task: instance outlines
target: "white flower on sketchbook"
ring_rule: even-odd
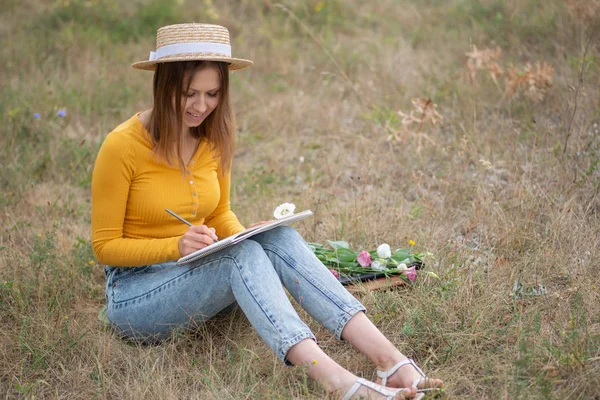
[[[376,260],[371,263],[370,268],[375,270],[384,271],[386,270],[385,264],[379,261],[380,260]]]
[[[377,253],[378,257],[386,259],[391,257],[391,250],[390,246],[386,243],[382,244],[377,248]]]
[[[274,214],[275,219],[280,219],[293,215],[296,207],[293,203],[284,203],[280,205],[275,209]]]

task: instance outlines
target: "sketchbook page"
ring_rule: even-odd
[[[312,215],[311,210],[306,210],[299,213],[250,228],[231,236],[221,240],[195,252],[181,258],[177,261],[177,265],[181,265],[186,264],[230,246],[257,234],[267,231],[281,225],[285,225],[308,217]]]
[[[233,244],[237,243],[240,241],[255,235],[269,230],[282,225],[286,225],[291,223],[308,217],[312,215],[312,213],[310,210],[306,210],[299,213],[294,214],[280,219],[271,221],[267,223],[260,225],[254,227],[241,232],[235,235],[233,242]]]

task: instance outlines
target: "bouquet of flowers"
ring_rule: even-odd
[[[317,243],[307,243],[321,262],[330,269],[331,273],[343,283],[347,283],[362,278],[376,278],[382,276],[401,275],[403,279],[412,282],[417,279],[417,272],[422,266],[423,261],[426,256],[432,257],[432,253],[418,253],[412,252],[410,247],[414,246],[416,242],[409,240],[409,248],[397,249],[393,252],[387,243],[382,244],[375,250],[354,252],[346,241],[327,241],[330,248]],[[296,206],[292,203],[283,203],[276,208],[273,215],[276,220],[294,214]],[[426,274],[438,278],[435,273],[427,271],[420,271]]]
[[[386,243],[381,244],[376,250],[369,251],[365,250],[358,252],[352,250],[346,241],[328,241],[329,247],[316,243],[307,243],[319,260],[330,269],[331,273],[341,280],[346,281],[351,281],[362,276],[380,276],[401,275],[403,279],[412,282],[417,279],[417,271],[421,269],[423,260],[426,256],[432,256],[431,253],[413,253],[410,248],[399,248],[392,252],[390,246]],[[433,272],[420,271],[432,276],[437,277]],[[412,240],[408,242],[410,246],[415,244]]]

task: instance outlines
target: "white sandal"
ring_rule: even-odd
[[[437,387],[423,388],[419,388],[418,385],[423,382],[427,381],[427,377],[425,374],[417,365],[412,359],[406,359],[401,361],[391,368],[385,371],[377,370],[377,376],[382,379],[381,385],[385,386],[387,382],[387,379],[395,373],[401,367],[409,364],[413,366],[422,377],[418,378],[413,382],[412,387],[416,388],[418,392],[421,396],[418,395],[415,399],[419,399],[424,396],[423,392],[435,390],[440,390],[442,389]]]
[[[350,400],[355,393],[359,390],[361,386],[365,386],[371,389],[384,396],[385,396],[386,400],[394,400],[398,394],[406,390],[402,388],[388,388],[383,386],[367,380],[363,378],[358,378],[350,389],[347,391],[342,400]]]

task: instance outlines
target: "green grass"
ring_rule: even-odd
[[[0,391],[6,398],[324,398],[326,393],[299,368],[284,368],[238,312],[212,320],[194,333],[178,333],[161,346],[137,346],[124,341],[98,323],[97,315],[104,302],[104,272],[94,259],[90,239],[90,182],[95,156],[106,134],[133,113],[151,106],[151,74],[130,69],[130,65],[153,51],[155,30],[163,24],[183,22],[218,22],[231,28],[234,55],[255,60],[254,68],[232,74],[232,98],[238,117],[238,145],[233,172],[232,203],[243,224],[268,218],[277,204],[288,201],[315,212],[314,220],[297,226],[308,241],[345,240],[355,249],[372,249],[384,242],[399,248],[414,240],[416,250],[432,252],[436,257],[425,265],[441,279],[423,278],[408,288],[356,294],[365,304],[374,323],[406,354],[417,359],[429,374],[446,380],[447,398],[593,399],[600,384],[599,199],[600,177],[600,104],[598,48],[591,45],[584,60],[584,85],[575,98],[585,41],[591,28],[563,2],[457,0],[449,1],[283,1],[284,9],[269,2],[140,0],[133,1],[8,1],[0,12],[3,40],[0,101],[0,274]],[[553,85],[540,103],[529,99],[522,90],[509,97],[482,69],[471,82],[464,65],[470,48],[502,47],[501,65],[523,68],[526,63],[547,62],[554,68]],[[337,341],[298,307],[326,351],[354,373],[373,379],[373,367],[346,344]],[[414,98],[431,98],[444,118],[440,123],[405,127],[398,112],[410,113]],[[578,105],[567,142],[567,131],[576,101]],[[542,285],[547,294],[533,292]]]

